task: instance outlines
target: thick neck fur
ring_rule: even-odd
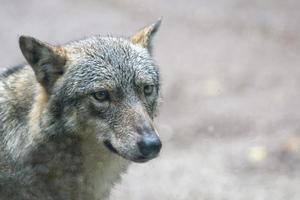
[[[77,136],[58,134],[60,135],[54,135],[47,139],[47,142],[44,141],[36,146],[39,146],[29,153],[24,166],[30,166],[36,175],[37,184],[41,184],[41,182],[47,186],[54,199],[95,199],[100,200],[105,199],[108,195],[115,182],[119,180],[121,173],[125,171],[129,162],[112,153],[103,146],[105,145],[100,145],[90,138],[81,139]]]
[[[30,68],[26,66],[18,72],[0,81],[0,110],[1,114],[0,137],[1,141],[0,146],[8,155],[7,160],[11,160],[16,172],[23,171],[17,175],[12,172],[9,176],[14,176],[24,194],[20,199],[77,199],[102,200],[106,198],[114,184],[120,177],[121,173],[125,171],[129,162],[106,149],[103,144],[100,144],[90,137],[84,138],[79,137],[78,134],[71,133],[63,128],[59,128],[54,124],[58,119],[51,119],[54,121],[50,128],[43,129],[38,126],[43,112],[48,112],[45,111],[48,98],[35,80]],[[40,194],[30,195],[32,191],[40,191]]]

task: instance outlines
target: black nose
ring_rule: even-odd
[[[159,153],[162,146],[162,144],[160,140],[156,134],[152,134],[150,135],[145,135],[142,140],[138,142],[139,149],[143,156],[148,157],[154,157]]]

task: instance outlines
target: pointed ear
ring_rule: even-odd
[[[153,37],[158,30],[160,26],[161,22],[161,18],[154,23],[150,25],[143,28],[134,34],[130,37],[130,41],[135,44],[138,44],[148,49],[151,54],[152,46],[152,41]]]
[[[32,37],[24,36],[19,37],[19,45],[22,53],[27,61],[31,66],[35,73],[37,81],[43,86],[44,86],[47,92],[50,92],[53,86],[56,81],[64,72],[64,66],[66,62],[66,53],[63,47],[55,46],[50,45],[42,42]]]

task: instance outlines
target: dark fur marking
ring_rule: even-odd
[[[1,73],[1,76],[5,78],[15,73],[24,68],[25,65],[16,65],[18,66],[14,66],[7,69]]]

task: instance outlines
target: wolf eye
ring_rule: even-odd
[[[149,96],[153,93],[154,89],[154,86],[152,85],[145,85],[144,88],[144,92],[145,96]]]
[[[102,91],[100,91],[93,94],[93,97],[97,100],[101,102],[108,101],[110,98],[108,91],[104,90]]]

